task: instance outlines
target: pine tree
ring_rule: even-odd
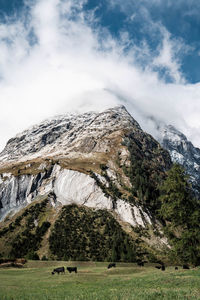
[[[161,208],[159,212],[162,219],[166,221],[166,232],[173,246],[172,251],[174,251],[179,259],[183,262],[189,262],[199,266],[200,262],[200,209],[199,205],[197,201],[193,196],[189,182],[188,177],[185,172],[183,167],[175,163],[170,170],[167,175],[168,175],[162,186],[160,188],[161,195],[159,199],[161,203]]]
[[[190,185],[188,181],[188,177],[185,173],[184,168],[177,164],[174,164],[172,168],[169,170],[168,175],[166,179],[160,188],[161,196],[158,198],[161,202],[161,206],[160,213],[163,218],[167,221],[171,222],[172,226],[184,226],[188,227],[190,222],[190,216],[193,212],[195,208],[195,202],[193,198]]]

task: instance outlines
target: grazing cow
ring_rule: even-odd
[[[139,266],[144,266],[144,262],[142,261],[138,261],[137,264]]]
[[[69,273],[73,272],[77,273],[77,267],[67,267],[67,269]]]
[[[178,270],[178,267],[176,265],[175,270]]]
[[[155,268],[160,269],[163,267],[161,266],[155,266]]]
[[[161,270],[164,271],[165,271],[165,265],[162,265]]]
[[[116,267],[116,263],[110,263],[107,268],[109,269],[113,267]]]
[[[56,274],[54,273],[60,274],[61,273],[65,274],[65,270],[64,267],[58,267],[60,268],[56,268],[52,271],[52,275]]]
[[[17,263],[24,264],[28,261],[27,260],[23,258],[17,258],[15,262]]]
[[[188,265],[186,264],[184,264],[183,267],[183,269],[190,269]]]

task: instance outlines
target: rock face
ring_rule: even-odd
[[[50,193],[53,197],[52,205],[59,203],[63,205],[74,203],[78,205],[83,205],[97,209],[105,209],[110,211],[123,221],[135,226],[145,226],[152,223],[152,215],[148,208],[144,207],[138,199],[137,193],[130,199],[132,184],[128,170],[131,166],[131,159],[142,163],[143,169],[147,171],[150,181],[151,174],[156,175],[163,174],[171,165],[169,154],[149,135],[142,131],[139,125],[130,115],[122,105],[100,113],[92,112],[79,115],[71,115],[59,116],[43,122],[21,133],[9,140],[4,150],[0,155],[0,217],[2,221],[9,213],[13,214],[33,201],[38,197]]]
[[[44,173],[38,173],[38,175],[23,175],[16,177],[10,174],[5,180],[4,176],[4,182],[0,184],[1,192],[0,196],[1,198],[1,220],[10,212],[15,213],[28,204],[38,195],[45,195],[51,192],[57,201],[63,205],[76,204],[98,209],[112,210],[118,214],[120,218],[134,226],[138,225],[145,226],[145,222],[151,223],[151,221],[147,214],[140,209],[129,204],[122,200],[118,199],[116,203],[116,208],[113,209],[113,201],[111,197],[106,197],[96,183],[95,180],[88,175],[73,170],[61,169],[59,165],[54,165],[52,172],[47,179]]]
[[[167,150],[168,150],[171,156],[173,162],[176,162],[183,166],[188,174],[190,175],[191,182],[194,190],[199,199],[200,197],[200,149],[193,146],[191,142],[187,140],[186,136],[179,131],[174,127],[170,125],[166,126],[164,126],[161,130],[161,139],[160,141],[163,147]]]

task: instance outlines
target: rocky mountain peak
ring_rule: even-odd
[[[124,106],[119,106],[100,112],[89,112],[81,114],[67,114],[54,117],[46,120],[26,130],[9,140],[4,150],[0,154],[0,162],[18,160],[22,159],[25,160],[43,156],[54,155],[63,155],[67,152],[75,152],[80,151],[83,153],[88,153],[98,151],[101,146],[98,142],[106,134],[122,129],[126,129],[133,126],[136,128],[140,129],[139,124],[133,119]]]
[[[166,139],[174,140],[175,144],[177,141],[187,141],[187,139],[185,135],[179,131],[172,125],[165,125],[161,130],[162,133],[165,139]]]

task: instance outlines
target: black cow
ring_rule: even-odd
[[[163,264],[161,267],[162,272],[163,271],[165,271],[165,266]]]
[[[52,271],[52,275],[56,274],[54,273],[60,274],[61,273],[65,274],[65,270],[64,267],[58,267],[60,268],[56,268]]]
[[[67,267],[67,269],[69,273],[73,272],[77,273],[77,267]]]
[[[155,266],[155,268],[160,269],[163,267],[161,266]]]
[[[176,265],[175,270],[178,270],[178,267]]]
[[[113,267],[116,267],[116,263],[110,263],[107,268],[109,269]]]
[[[137,264],[139,266],[144,266],[144,262],[142,261],[138,261]]]
[[[184,264],[183,267],[183,269],[190,269],[188,265],[189,264]]]

